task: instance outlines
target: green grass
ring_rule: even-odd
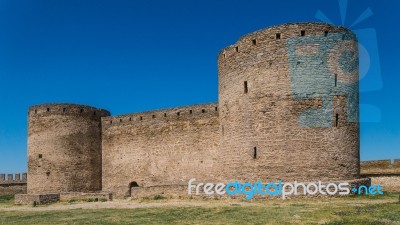
[[[22,212],[10,211],[4,212],[0,211],[0,224],[89,224],[211,224],[332,224],[400,224],[400,211],[399,194],[385,194],[384,196],[376,197],[363,196],[329,199],[303,199],[281,200],[259,200],[253,201],[249,204],[238,201],[222,205],[226,201],[204,200],[187,200],[191,202],[209,202],[208,206],[184,207],[163,207],[128,209],[81,209],[58,211]],[[160,202],[155,200],[152,202]]]
[[[14,202],[14,195],[0,195],[0,207],[3,207],[12,206]]]

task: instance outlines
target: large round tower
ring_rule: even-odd
[[[221,130],[221,151],[224,155],[225,180],[237,179],[252,181],[256,179],[281,179],[285,181],[337,180],[358,178],[359,172],[358,72],[358,46],[355,34],[345,28],[322,23],[295,23],[270,27],[244,36],[233,45],[223,49],[218,55],[219,81],[219,95]]]
[[[101,150],[101,117],[110,115],[108,111],[82,105],[68,104],[45,104],[30,107],[29,111],[28,126],[28,185],[27,183],[28,194],[32,194],[58,192],[73,192],[75,191],[88,192],[101,190],[102,153]]]

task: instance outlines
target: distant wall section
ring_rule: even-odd
[[[22,194],[26,194],[27,190],[27,176],[26,172],[21,174],[17,173],[18,174],[0,174],[0,195],[9,195]]]
[[[361,161],[361,175],[364,177],[370,177],[373,185],[377,185],[379,184],[383,186],[385,191],[400,192],[400,159],[396,159],[392,160],[386,159],[388,160],[381,160]]]

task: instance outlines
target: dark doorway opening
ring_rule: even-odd
[[[129,196],[132,196],[132,188],[136,188],[139,187],[138,183],[134,181],[130,183],[129,186],[129,193],[128,191]]]

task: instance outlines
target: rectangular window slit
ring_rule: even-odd
[[[202,109],[202,113],[205,113],[205,109]]]
[[[177,112],[177,116],[180,116],[180,112]]]
[[[168,114],[164,113],[164,117],[167,117],[167,115]]]
[[[63,112],[67,112],[67,108],[63,108]]]
[[[256,159],[257,157],[257,149],[255,146],[253,149],[253,159]]]
[[[336,113],[335,118],[335,127],[338,127],[339,123],[338,125],[339,121],[339,115],[340,114]]]
[[[215,111],[218,111],[218,107],[215,107]]]
[[[38,154],[40,155],[37,157],[42,158],[42,154]]]
[[[84,109],[80,109],[80,113],[83,113],[84,111]]]
[[[301,36],[305,36],[305,30],[302,30],[301,32]]]
[[[47,112],[51,111],[50,110],[50,108],[47,108]]]
[[[257,43],[256,39],[253,39],[252,42],[253,45],[256,45]]]
[[[281,38],[281,34],[280,33],[276,33],[276,40],[280,40]]]
[[[189,110],[189,113],[192,114],[194,112],[191,110]]]
[[[235,50],[237,53],[238,51],[238,47],[236,45]]]
[[[248,93],[248,86],[247,81],[244,81],[244,93]]]
[[[152,115],[152,118],[155,118],[155,115]]]
[[[337,87],[337,74],[335,74],[334,79],[335,79],[334,82],[334,86]]]
[[[328,35],[328,31],[324,31],[324,36],[327,37]]]

